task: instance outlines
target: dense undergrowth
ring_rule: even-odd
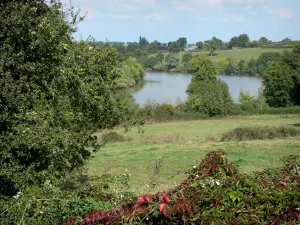
[[[220,150],[208,153],[199,166],[194,166],[187,174],[187,178],[178,186],[170,190],[162,191],[156,194],[146,194],[138,197],[127,191],[130,186],[129,173],[118,176],[105,175],[99,178],[95,177],[85,184],[79,183],[76,190],[63,190],[48,183],[41,187],[30,188],[11,199],[1,199],[1,224],[58,224],[71,225],[79,224],[83,225],[110,224],[262,224],[266,225],[293,224],[298,224],[300,220],[300,183],[299,158],[292,156],[286,158],[282,167],[277,169],[270,169],[250,174],[239,173],[237,167],[225,157],[224,152]]]
[[[261,139],[259,140],[267,139],[282,138],[289,137],[300,136],[300,130],[295,128],[287,127],[238,127],[240,128],[235,128],[234,130],[227,132],[222,136],[221,141],[237,141],[250,140]]]
[[[196,112],[190,109],[188,105],[183,103],[183,104],[174,105],[167,103],[157,104],[159,103],[150,103],[141,108],[137,109],[135,117],[150,123],[153,122],[183,121],[192,120],[203,119],[207,119],[211,117],[207,114],[203,112]],[[283,108],[274,108],[266,107],[262,108],[250,106],[244,107],[244,104],[234,104],[230,111],[225,114],[215,115],[214,118],[228,116],[235,116],[242,115],[240,116],[255,115],[263,115],[272,114],[277,115],[296,114],[300,113],[300,106],[295,106]]]

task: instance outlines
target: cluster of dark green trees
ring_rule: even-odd
[[[284,51],[284,52],[281,58],[278,63],[273,63],[268,71],[264,77],[264,87],[265,85],[264,94],[265,94],[267,103],[272,107],[285,107],[291,105],[300,105],[300,44],[293,47],[292,51]]]
[[[261,54],[257,60],[253,59],[251,59],[247,62],[244,60],[237,61],[231,58],[222,59],[218,61],[217,65],[216,65],[219,71],[219,74],[228,75],[240,75],[259,76],[264,75],[268,70],[269,69],[271,64],[275,62],[279,62],[281,58],[281,54],[277,52],[266,52]]]
[[[0,2],[0,126],[0,187],[4,181],[9,180],[18,185],[26,185],[35,182],[42,183],[46,180],[67,176],[73,171],[79,168],[90,158],[92,151],[98,149],[96,139],[92,134],[94,129],[102,129],[112,127],[132,116],[129,106],[134,100],[116,91],[117,88],[129,86],[143,79],[143,67],[134,59],[129,59],[120,64],[118,60],[119,53],[110,44],[98,45],[93,42],[82,41],[78,42],[72,40],[72,35],[75,31],[75,25],[83,19],[75,12],[68,14],[61,4],[54,1],[49,2],[34,0],[14,0]]]

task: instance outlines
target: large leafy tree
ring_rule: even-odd
[[[223,48],[222,47],[222,40],[219,39],[215,37],[214,37],[210,40],[208,40],[204,42],[204,47],[203,45],[204,49],[205,49],[209,51],[210,51],[210,55],[212,56],[215,50]]]
[[[300,52],[300,44],[293,47],[292,51],[285,51],[282,56],[280,62],[274,63],[267,72],[267,74],[264,78],[264,82],[265,88],[264,93],[266,97],[267,102],[270,106],[277,107],[284,107],[290,104],[300,105]]]
[[[240,34],[242,35],[232,37],[229,43],[228,49],[229,48],[231,49],[235,47],[245,48],[250,46],[250,40],[248,35],[246,34]]]
[[[231,109],[232,105],[232,101],[227,84],[224,82],[217,80],[216,76],[217,72],[213,63],[209,58],[205,56],[198,55],[190,61],[190,71],[193,75],[192,80],[188,87],[187,92],[188,93],[187,106],[193,111],[198,112],[212,116],[223,114],[227,114]]]
[[[177,41],[179,44],[182,51],[187,44],[187,38],[185,37],[180,37]]]
[[[208,57],[200,55],[196,55],[191,61],[189,67],[190,72],[193,74],[193,80],[202,80],[207,81],[216,80],[216,72],[217,74],[215,67],[213,63]]]
[[[91,155],[91,151],[96,148],[95,138],[91,136],[91,127],[104,128],[118,124],[126,112],[125,107],[112,91],[117,74],[115,68],[117,64],[117,52],[107,44],[100,46],[95,45],[91,46],[86,42],[77,43],[72,41],[72,34],[75,30],[74,26],[80,19],[77,13],[66,14],[60,3],[53,1],[47,3],[42,0],[27,0],[25,5],[23,1],[1,1],[0,10],[0,101],[0,174],[7,178],[23,184],[36,178],[40,182],[53,176],[58,177],[63,176],[82,166]],[[27,172],[31,175],[26,177]]]

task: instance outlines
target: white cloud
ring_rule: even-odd
[[[281,19],[289,19],[293,18],[294,14],[290,9],[286,8],[277,9],[273,8],[267,8],[267,12],[270,14],[280,18]]]

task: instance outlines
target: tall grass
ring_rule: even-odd
[[[222,136],[221,141],[232,141],[236,140],[238,141],[247,140],[251,140],[260,139],[258,140],[269,139],[280,138],[289,137],[300,136],[300,129],[298,129],[290,127],[240,127],[228,132],[227,132]]]

